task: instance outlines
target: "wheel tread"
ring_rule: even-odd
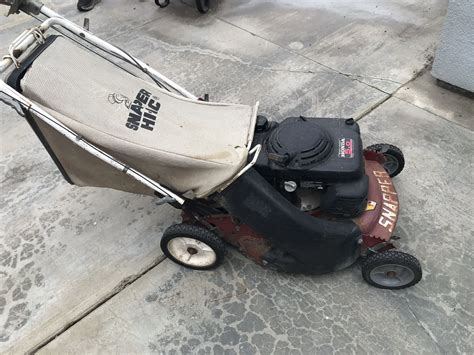
[[[394,145],[386,143],[377,143],[379,144],[374,144],[367,147],[364,149],[371,151],[380,152],[383,154],[388,154],[394,157],[398,160],[399,165],[398,169],[394,173],[390,174],[390,177],[394,177],[401,173],[405,165],[405,160],[404,155],[401,149]]]
[[[164,254],[174,262],[189,268],[200,270],[207,270],[215,268],[222,263],[227,252],[225,242],[213,232],[197,225],[183,224],[175,224],[166,229],[161,240],[161,248]],[[215,263],[207,267],[198,268],[187,265],[174,258],[168,250],[167,247],[169,241],[178,236],[187,236],[202,241],[211,247],[216,254],[217,259]]]
[[[207,13],[209,9],[209,1],[211,0],[196,0],[196,5],[198,9],[199,12],[203,14]]]
[[[373,254],[365,259],[362,264],[362,276],[367,283],[378,288],[391,289],[393,290],[406,288],[414,285],[420,281],[422,277],[422,270],[421,265],[418,259],[412,255],[395,250],[390,250],[384,252]],[[406,285],[395,287],[389,287],[377,284],[370,279],[370,271],[374,268],[380,265],[394,263],[409,267],[413,271],[415,276],[413,280]]]

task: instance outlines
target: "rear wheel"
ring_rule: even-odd
[[[378,288],[395,290],[409,287],[414,285],[420,281],[422,277],[422,270],[419,261],[412,255],[393,250],[390,250],[385,252],[373,254],[366,258],[362,265],[362,276],[367,283]]]
[[[164,233],[161,242],[161,247],[164,254],[174,262],[192,269],[204,270],[216,268],[224,259],[226,252],[226,248],[224,242],[214,233],[202,227],[198,226],[182,224],[177,224],[169,227]]]
[[[199,12],[203,13],[207,13],[209,9],[209,4],[210,0],[196,0],[196,5],[198,9]]]
[[[155,0],[155,4],[160,7],[163,8],[167,7],[169,5],[170,1],[171,0]]]
[[[77,3],[77,7],[79,11],[84,12],[92,10],[95,6],[100,0],[79,0]]]
[[[366,150],[374,151],[383,154],[386,160],[382,167],[386,170],[390,177],[394,177],[398,175],[403,169],[405,165],[405,161],[403,153],[399,148],[393,145],[389,144],[375,144],[366,148]]]

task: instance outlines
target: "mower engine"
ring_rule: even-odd
[[[309,211],[318,208],[322,212],[345,217],[353,217],[359,215],[366,209],[367,201],[369,180],[365,173],[362,143],[358,124],[353,119],[346,119],[293,117],[285,119],[282,123],[269,122],[264,116],[259,116],[257,121],[254,144],[261,144],[264,148],[255,165],[256,170],[291,202],[297,205],[304,211]]]

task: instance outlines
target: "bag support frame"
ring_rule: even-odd
[[[195,96],[139,59],[134,57],[117,47],[101,39],[90,32],[66,19],[44,5],[40,9],[41,14],[47,18],[37,27],[25,31],[10,44],[9,54],[4,56],[0,63],[0,74],[6,72],[12,65],[19,66],[20,62],[19,58],[31,47],[44,41],[44,34],[48,29],[60,27],[66,30],[95,47],[118,57],[143,71],[166,88],[170,88],[176,92],[170,94],[179,96],[192,101],[200,100]],[[186,202],[185,198],[136,170],[128,166],[89,142],[80,135],[67,127],[49,113],[7,84],[1,79],[0,84],[0,92],[7,96],[11,101],[20,105],[22,109],[35,114],[45,123],[50,126],[71,141],[89,153],[140,182],[162,196],[163,203],[171,203],[175,202],[182,205]],[[247,148],[249,152],[249,156],[253,155],[253,159],[245,166],[229,181],[219,188],[220,192],[246,172],[256,163],[261,150],[261,144],[251,148],[253,135],[248,139]],[[258,107],[258,101],[255,106],[254,112],[256,116]],[[164,90],[158,86],[157,90]]]

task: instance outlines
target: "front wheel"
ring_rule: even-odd
[[[203,13],[203,14],[208,12],[209,8],[209,4],[210,0],[196,0],[196,5],[198,9],[199,12]]]
[[[378,288],[395,290],[410,287],[414,285],[420,281],[422,277],[422,271],[420,263],[414,256],[395,250],[390,250],[384,252],[373,254],[366,258],[362,265],[362,276],[367,283]]]
[[[385,162],[383,165],[384,169],[386,170],[390,177],[394,177],[401,173],[405,165],[405,161],[403,153],[399,148],[393,145],[389,144],[375,144],[366,148],[366,150],[372,151],[383,154],[385,158]]]
[[[192,269],[203,270],[213,269],[220,265],[224,259],[226,252],[226,247],[223,241],[214,233],[202,227],[193,225],[181,224],[177,224],[169,227],[164,233],[161,242],[161,248],[164,254],[170,259],[176,263]]]

